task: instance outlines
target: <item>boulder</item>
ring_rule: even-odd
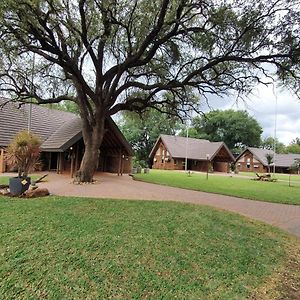
[[[46,188],[37,188],[35,189],[31,189],[26,192],[25,195],[26,198],[30,198],[41,197],[48,196],[50,194],[48,189]]]
[[[6,196],[10,195],[10,193],[8,189],[9,188],[4,188],[0,189],[0,195]]]

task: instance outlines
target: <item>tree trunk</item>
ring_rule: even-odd
[[[93,176],[98,166],[100,150],[100,147],[102,143],[105,131],[104,126],[105,121],[105,117],[96,120],[95,124],[91,125],[87,123],[87,120],[83,120],[83,128],[82,130],[85,147],[85,151],[81,162],[79,171],[76,174],[76,181],[81,182],[93,182]]]

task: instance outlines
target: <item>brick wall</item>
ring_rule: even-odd
[[[254,158],[252,153],[250,151],[246,151],[243,156],[242,155],[236,163],[236,165],[237,169],[242,172],[256,172],[260,173],[267,172],[268,170],[268,168],[266,167],[260,162]]]

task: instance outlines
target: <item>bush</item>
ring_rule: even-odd
[[[29,172],[33,170],[34,166],[37,164],[40,154],[40,148],[41,142],[39,138],[35,135],[26,131],[22,131],[17,134],[9,145],[6,152],[6,158],[7,162],[10,167],[16,167],[18,172],[18,177],[26,178]]]

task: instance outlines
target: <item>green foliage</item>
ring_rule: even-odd
[[[62,110],[65,111],[77,114],[79,114],[79,109],[77,104],[75,103],[77,102],[67,101],[63,101],[59,103],[48,104],[47,106],[52,109]]]
[[[300,140],[298,137],[292,141],[286,148],[286,150],[289,154],[290,153],[300,154]]]
[[[180,115],[185,111],[192,109],[199,112],[200,100],[207,99],[207,95],[222,96],[231,94],[238,95],[246,94],[266,77],[279,78],[288,85],[294,81],[297,90],[299,81],[299,43],[298,24],[300,19],[297,1],[258,0],[250,4],[246,1],[203,1],[195,0],[183,1],[173,0],[106,1],[88,0],[83,1],[65,0],[0,0],[0,53],[1,57],[0,72],[0,90],[2,94],[25,102],[34,99],[39,103],[56,103],[69,100],[77,103],[83,123],[85,147],[84,161],[98,159],[97,152],[93,147],[99,149],[102,141],[97,137],[103,134],[105,118],[121,111],[132,111],[141,112],[154,107],[167,113]],[[81,165],[80,170],[88,182],[92,180],[93,167],[91,163]],[[233,148],[236,142],[241,143],[240,138],[232,137],[228,142]],[[244,144],[255,145],[256,141]],[[197,97],[188,97],[191,93]],[[223,137],[221,131],[218,139]]]
[[[274,140],[275,142],[275,152],[278,154],[282,154],[287,153],[287,151],[286,147],[283,143],[279,142],[277,138],[276,137],[275,141],[273,137],[266,137],[262,139],[260,146],[262,149],[273,150],[274,150]]]
[[[207,139],[211,141],[223,141],[232,150],[238,147],[253,146],[258,146],[260,142],[260,138],[262,131],[262,129],[258,122],[245,111],[236,111],[229,109],[231,110],[215,110],[210,112],[203,116],[198,116],[193,119],[192,124],[192,131],[196,138],[200,138]]]
[[[270,174],[270,166],[273,162],[274,155],[270,153],[267,153],[265,156],[267,160],[268,167],[268,171]]]
[[[168,202],[140,201],[122,201],[64,197],[53,197],[23,201],[0,197],[0,217],[1,221],[0,240],[0,277],[1,281],[0,298],[7,299],[156,299],[248,299],[261,297],[252,297],[253,293],[267,290],[270,297],[279,288],[279,298],[289,299],[285,291],[281,291],[282,286],[293,272],[298,272],[295,256],[288,252],[291,247],[298,249],[299,245],[294,240],[275,228],[234,214],[202,206]],[[280,269],[289,270],[284,276],[279,273]],[[289,262],[294,262],[294,268],[286,268]],[[293,286],[297,286],[297,281],[288,282]],[[269,286],[270,277],[275,284]]]
[[[289,169],[292,171],[296,171],[299,175],[300,169],[300,159],[295,159],[294,163],[291,165]]]
[[[29,172],[33,170],[34,166],[37,164],[40,154],[40,148],[41,142],[39,138],[35,135],[26,131],[20,131],[14,138],[9,145],[6,150],[6,158],[9,165],[13,167],[17,167],[18,171],[18,176],[24,178],[28,176]]]
[[[296,144],[291,144],[286,147],[286,152],[289,153],[300,154],[300,145]]]
[[[167,134],[174,135],[179,125],[179,120],[178,118],[162,114],[157,111],[153,109],[148,109],[144,114],[139,114],[132,112],[126,112],[122,114],[122,118],[118,124],[120,129],[128,141],[131,145],[135,152],[135,159],[134,164],[139,165],[143,167],[147,167],[151,165],[148,157],[156,141],[160,134]]]

